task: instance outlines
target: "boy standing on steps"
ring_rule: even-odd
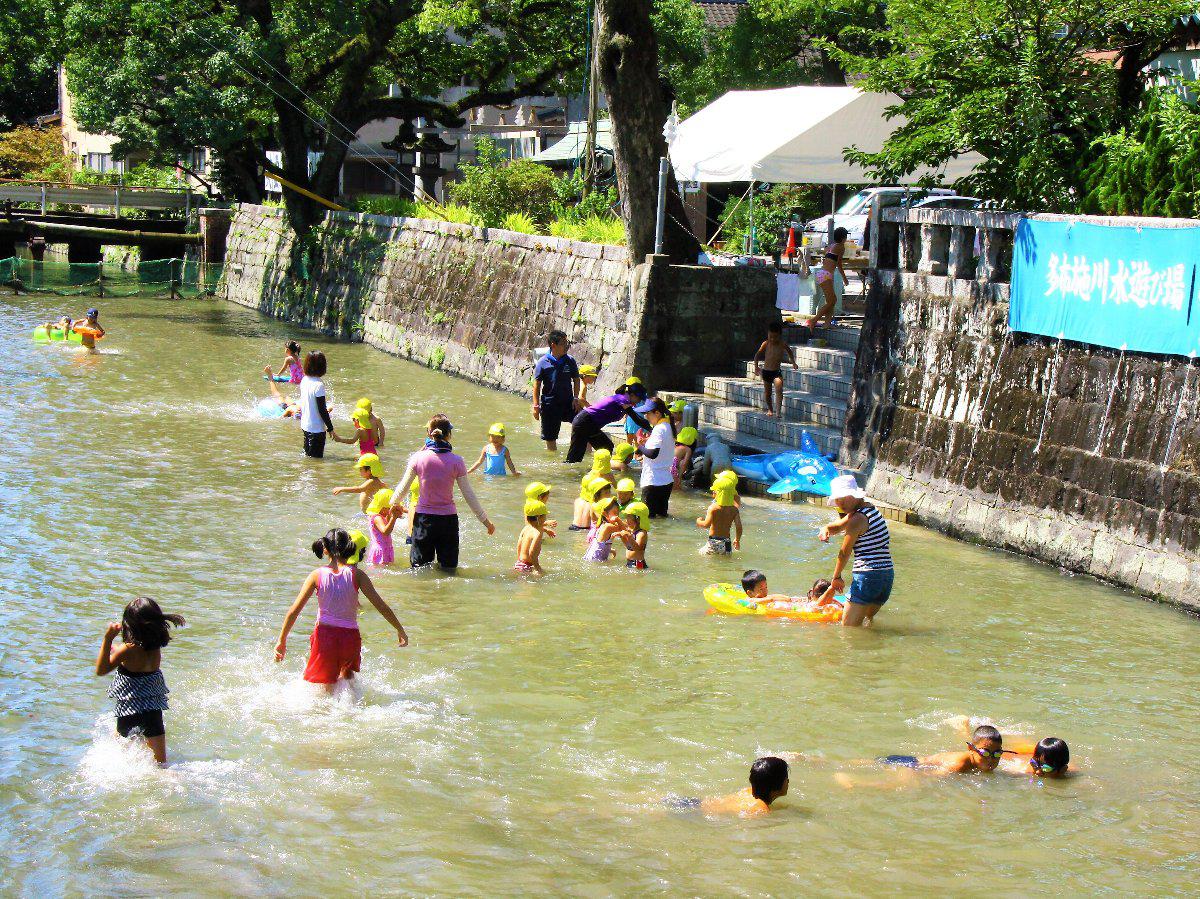
[[[790,346],[782,339],[782,322],[774,321],[768,325],[768,337],[760,346],[754,357],[755,375],[763,380],[765,409],[768,416],[773,416],[778,412],[779,417],[783,419],[783,380],[781,368],[785,359],[790,361],[794,368],[799,369],[795,356]],[[774,410],[772,403],[773,390],[775,399]]]
[[[576,401],[580,392],[580,371],[575,359],[567,353],[570,344],[564,331],[554,330],[548,334],[549,352],[535,365],[534,374],[532,417],[541,422],[541,436],[550,452],[555,452],[562,422],[571,422],[575,414]]]

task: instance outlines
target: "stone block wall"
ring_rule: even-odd
[[[434,221],[332,212],[315,231],[311,249],[303,254],[285,225],[281,209],[243,205],[236,210],[228,238],[223,293],[230,300],[343,338],[360,339],[388,352],[507,391],[529,394],[535,349],[544,347],[549,330],[562,329],[573,341],[572,352],[580,363],[596,364],[602,371],[595,396],[637,373],[652,389],[687,386],[727,358],[729,370],[772,315],[777,318],[774,279],[767,272],[671,266],[662,259],[630,268],[625,249]],[[307,281],[289,274],[290,270],[307,273]]]
[[[951,534],[1022,553],[1200,611],[1200,370],[1186,358],[1131,353],[1008,332],[1008,284],[994,280],[967,280],[915,272],[881,270],[873,273],[868,314],[858,355],[842,450],[842,463],[866,471],[871,496],[917,511],[921,520]]]

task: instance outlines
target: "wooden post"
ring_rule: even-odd
[[[98,297],[103,298],[104,294],[103,281],[104,278],[103,273],[103,254],[98,263],[97,288]],[[101,248],[101,253],[103,253],[103,248]]]
[[[177,298],[175,274],[175,265],[176,261],[174,258],[170,260],[170,298],[173,300]]]

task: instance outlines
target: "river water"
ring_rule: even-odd
[[[477,480],[499,532],[490,540],[467,512],[459,576],[394,569],[372,574],[413,638],[403,651],[374,610],[365,610],[361,695],[316,696],[300,678],[315,602],[301,618],[282,666],[271,659],[282,616],[315,561],[307,546],[330,526],[355,524],[356,497],[332,497],[332,487],[353,484],[351,446],[334,445],[323,463],[303,458],[296,425],[258,417],[262,364],[279,364],[286,337],[328,350],[337,422],[359,395],[370,395],[388,426],[387,477],[396,478],[430,411],[447,410],[458,425],[456,445],[471,462],[491,421],[506,420],[517,466],[555,487],[550,508],[565,527],[580,471],[546,458],[522,401],[357,346],[333,343],[219,301],[122,300],[102,304],[109,336],[97,357],[29,341],[31,327],[60,313],[61,300],[4,297],[0,312],[0,424],[8,437],[0,466],[0,809],[1,891],[7,894],[516,894],[869,895],[892,891],[1179,895],[1193,892],[1198,868],[1197,622],[1174,610],[1017,558],[893,524],[899,587],[873,630],[707,616],[700,588],[754,565],[769,573],[772,589],[796,593],[831,568],[831,551],[814,538],[824,510],[747,500],[745,550],[731,561],[698,557],[700,496],[675,498],[676,519],[651,530],[648,573],[581,564],[581,537],[564,532],[542,554],[548,577],[533,585],[511,576],[523,482]],[[165,652],[169,769],[157,771],[142,748],[114,738],[106,684],[91,671],[104,627],[133,595],[148,594],[189,621]],[[919,779],[895,789],[888,773],[849,789],[833,776],[852,760],[962,747],[954,718],[985,716],[1015,734],[1064,737],[1083,776],[1045,783],[1013,776]],[[712,796],[742,788],[754,756],[787,750],[805,755],[791,767],[791,794],[762,820],[716,820],[663,810],[665,795]]]

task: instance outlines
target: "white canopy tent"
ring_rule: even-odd
[[[851,146],[874,153],[905,120],[901,115],[887,120],[884,109],[901,101],[893,94],[870,93],[851,87],[802,86],[772,90],[729,92],[668,131],[670,159],[678,180],[703,183],[752,182],[822,184],[856,184],[872,180],[863,169],[845,161],[843,152]],[[971,152],[949,161],[942,169],[917,171],[898,183],[915,184],[921,177],[933,174],[940,182],[951,182],[969,173],[983,158]]]

